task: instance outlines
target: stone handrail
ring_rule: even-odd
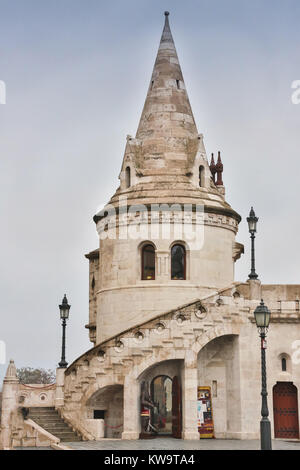
[[[32,419],[28,419],[24,421],[24,424],[32,428],[37,431],[37,433],[43,436],[49,440],[50,442],[50,447],[55,450],[72,450],[71,448],[61,443],[60,439],[50,433],[43,428],[34,421]]]
[[[60,439],[50,433],[43,428],[34,421],[32,419],[28,419],[24,421],[25,426],[29,426],[34,429],[40,434],[48,439],[49,439],[50,443],[58,444],[60,443]]]

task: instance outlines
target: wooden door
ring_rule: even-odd
[[[182,435],[182,417],[181,394],[181,386],[179,378],[175,376],[172,383],[172,435],[174,438],[181,439]]]
[[[297,389],[291,382],[277,382],[273,389],[274,424],[275,438],[299,438],[298,404]]]

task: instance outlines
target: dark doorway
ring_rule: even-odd
[[[182,403],[181,394],[181,386],[180,379],[176,376],[174,376],[172,384],[172,436],[175,438],[181,439],[182,435],[182,412],[181,407],[182,409],[181,401]]]
[[[152,410],[152,423],[156,430],[159,435],[172,435],[172,379],[167,376],[159,376],[154,378],[151,384],[151,397],[153,402],[155,406]]]
[[[299,437],[298,403],[297,388],[292,382],[278,382],[273,388],[274,425],[275,438],[283,438],[298,439]]]
[[[94,419],[105,419],[105,411],[103,410],[94,410]]]

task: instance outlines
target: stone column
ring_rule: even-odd
[[[64,404],[64,384],[65,374],[66,368],[57,368],[56,371],[56,380],[55,401],[55,409],[63,408]]]
[[[18,405],[18,393],[19,381],[17,377],[16,368],[13,360],[10,361],[3,384],[2,399],[1,431],[0,448],[7,449],[11,449],[12,445],[12,438],[11,434],[12,428],[12,423],[11,421],[13,412],[17,411]]]
[[[198,431],[197,412],[197,393],[198,379],[197,360],[197,356],[190,351],[187,351],[187,356],[185,360],[183,375],[182,392],[182,399],[183,415],[182,419],[183,429],[182,438],[186,440],[199,440],[200,436]]]
[[[124,419],[123,428],[122,439],[127,440],[134,440],[139,439],[140,431],[140,387],[138,381],[134,377],[126,376],[124,383]]]

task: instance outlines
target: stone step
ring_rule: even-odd
[[[29,409],[32,411],[51,411],[51,412],[55,411],[55,408],[53,407],[36,407]]]
[[[42,427],[44,428],[47,427],[47,431],[51,433],[52,434],[57,435],[57,433],[66,432],[71,432],[70,429],[70,428],[62,426],[54,426],[42,425],[42,423],[36,423],[38,424]]]
[[[71,442],[69,443],[74,442],[81,442],[81,439],[80,438],[72,437],[71,436],[71,440],[68,436],[65,437],[60,439],[61,442],[65,442],[66,443]]]
[[[60,420],[60,416],[55,414],[38,413],[34,413],[30,412],[30,416],[33,416],[38,418],[47,419],[56,419]]]
[[[29,411],[28,418],[31,419],[48,432],[55,436],[59,439],[64,442],[81,441],[81,437],[62,419],[55,408],[31,408]]]
[[[29,414],[29,417],[33,419],[42,421],[51,422],[60,422],[60,418],[59,417],[51,416],[41,415],[33,414]]]
[[[61,424],[61,420],[57,420],[43,419],[29,415],[29,419],[31,419],[36,422],[39,423],[46,424],[50,426],[53,426]]]
[[[67,433],[59,433],[55,434],[55,437],[59,437],[57,438],[62,442],[78,442],[82,440],[74,433],[69,433],[65,432]]]

